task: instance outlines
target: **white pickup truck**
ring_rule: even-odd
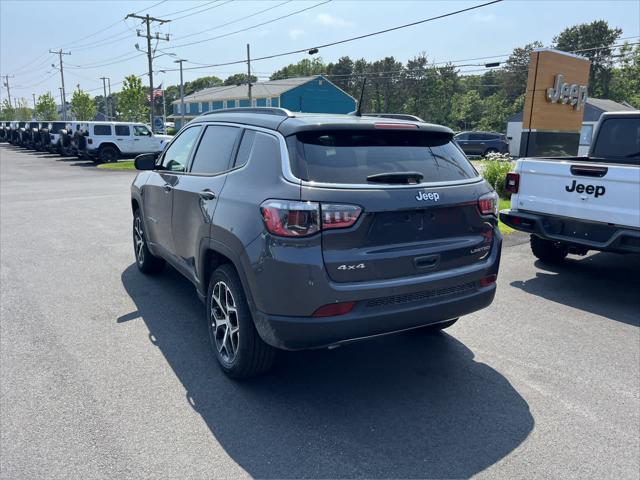
[[[511,208],[500,211],[500,219],[512,228],[531,234],[531,248],[536,257],[547,263],[561,262],[569,253],[583,255],[590,250],[609,251],[623,253],[640,253],[640,111],[603,113],[597,125],[588,157],[524,158],[517,161],[515,171],[507,175],[506,188],[511,194]]]

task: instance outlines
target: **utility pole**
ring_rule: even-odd
[[[247,50],[247,59],[248,75],[247,79],[248,85],[248,91],[249,105],[251,108],[252,104],[252,90],[251,75],[250,54],[250,44],[246,44]]]
[[[109,119],[109,115],[108,100],[106,90],[106,85],[105,80],[106,82],[107,77],[100,77],[103,83],[104,105],[104,110],[105,116],[108,120]]]
[[[5,75],[4,77],[5,79],[4,87],[5,86],[7,90],[7,94],[9,103],[10,106],[11,104],[11,100],[10,89],[9,78],[14,78],[14,76]]]
[[[33,103],[34,107],[34,111],[35,111],[36,103],[35,93],[32,93]]]
[[[136,18],[142,20],[146,25],[146,35],[137,30],[137,36],[142,37],[147,39],[147,49],[150,87],[149,91],[150,105],[150,121],[152,132],[154,132],[154,110],[155,104],[153,80],[153,52],[151,46],[152,39],[168,41],[170,36],[166,35],[162,39],[157,31],[154,37],[151,34],[151,22],[156,22],[161,25],[170,22],[170,20],[165,20],[151,17],[147,14],[144,16],[133,14],[129,14],[124,18]]]
[[[113,105],[111,94],[110,79],[111,78],[107,77],[108,93],[108,108],[110,120],[115,120],[115,117]]]
[[[183,74],[183,62],[188,61],[184,59],[179,59],[174,61],[174,63],[179,63],[180,67],[180,98],[181,102],[180,106],[181,118],[181,128],[184,127],[185,121],[185,110],[184,97]]]
[[[59,89],[61,100],[62,102],[63,94],[63,90],[60,86]],[[65,121],[66,123],[66,118],[64,119]],[[64,111],[64,107],[63,105],[63,109]]]
[[[57,51],[49,50],[49,53],[53,53],[59,55],[59,66],[61,75],[62,93],[62,107],[63,119],[66,123],[67,117],[66,98],[64,80],[62,55],[71,55],[71,52],[63,52],[62,49]]]

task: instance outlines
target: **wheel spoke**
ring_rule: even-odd
[[[233,363],[239,346],[239,330],[238,313],[232,292],[224,281],[219,281],[213,287],[211,299],[210,322],[211,336],[215,343],[215,346],[222,361],[226,363]]]

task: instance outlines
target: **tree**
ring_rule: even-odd
[[[612,77],[613,57],[612,47],[623,32],[621,28],[610,28],[607,21],[599,20],[588,24],[579,24],[566,29],[553,39],[555,48],[565,51],[572,51],[591,60],[591,66],[589,82],[589,93],[595,97],[607,97],[609,93],[609,85]]]
[[[247,78],[248,78],[247,74],[241,73],[229,76],[223,83],[226,86],[240,85],[248,83]],[[251,74],[250,81],[252,84],[258,81],[257,77]]]
[[[125,121],[129,121],[144,122],[148,121],[149,110],[148,105],[147,91],[142,85],[141,79],[134,75],[128,75],[124,80],[122,89],[118,97],[118,112],[121,119]]]
[[[470,90],[465,93],[459,93],[455,94],[452,101],[453,105],[451,115],[452,122],[458,130],[464,130],[475,129],[481,120],[484,108],[483,102],[477,90]]]
[[[15,109],[10,103],[8,99],[5,99],[0,106],[0,120],[10,121],[15,120]]]
[[[35,105],[35,115],[38,120],[54,120],[58,118],[57,105],[53,97],[50,92],[44,94],[39,96],[37,101]]]
[[[527,84],[528,72],[528,68],[531,54],[534,50],[543,46],[542,42],[536,41],[521,47],[515,48],[512,53],[506,61],[501,77],[503,87],[508,100],[513,101],[519,96],[525,93]]]
[[[28,107],[28,103],[25,98],[21,98],[16,101],[17,105],[14,112],[15,116],[14,120],[23,121],[30,121],[33,117],[33,111]]]
[[[620,66],[612,72],[613,74],[610,86],[611,98],[620,102],[625,101],[637,108],[640,108],[640,44],[633,47],[626,42],[620,50]]]
[[[79,89],[73,92],[71,100],[71,109],[73,114],[77,120],[84,121],[94,120],[96,113],[96,106],[94,101],[88,93]]]
[[[320,56],[312,59],[306,58],[294,64],[291,64],[275,72],[270,76],[270,80],[276,80],[295,77],[301,77],[319,75],[327,72],[327,67]]]
[[[202,90],[206,88],[210,88],[223,85],[223,81],[219,78],[215,76],[207,76],[198,78],[190,82],[186,82],[184,85],[184,94],[189,95],[192,93]],[[179,99],[179,85],[176,88],[176,95]],[[257,80],[256,76],[251,78],[255,78],[252,82]],[[169,101],[168,97],[166,101]]]

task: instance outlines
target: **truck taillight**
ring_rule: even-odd
[[[495,192],[491,192],[481,196],[478,200],[478,207],[482,215],[492,215],[497,216],[498,212],[498,196]]]
[[[511,172],[509,174],[508,172],[505,181],[505,190],[512,194],[517,194],[519,189],[519,177],[520,179],[519,173]]]
[[[266,200],[260,207],[264,223],[268,231],[272,234],[285,237],[300,237],[313,235],[322,229],[333,229],[350,227],[356,222],[361,212],[361,208],[353,205],[321,204],[317,202],[309,202],[285,200]]]

